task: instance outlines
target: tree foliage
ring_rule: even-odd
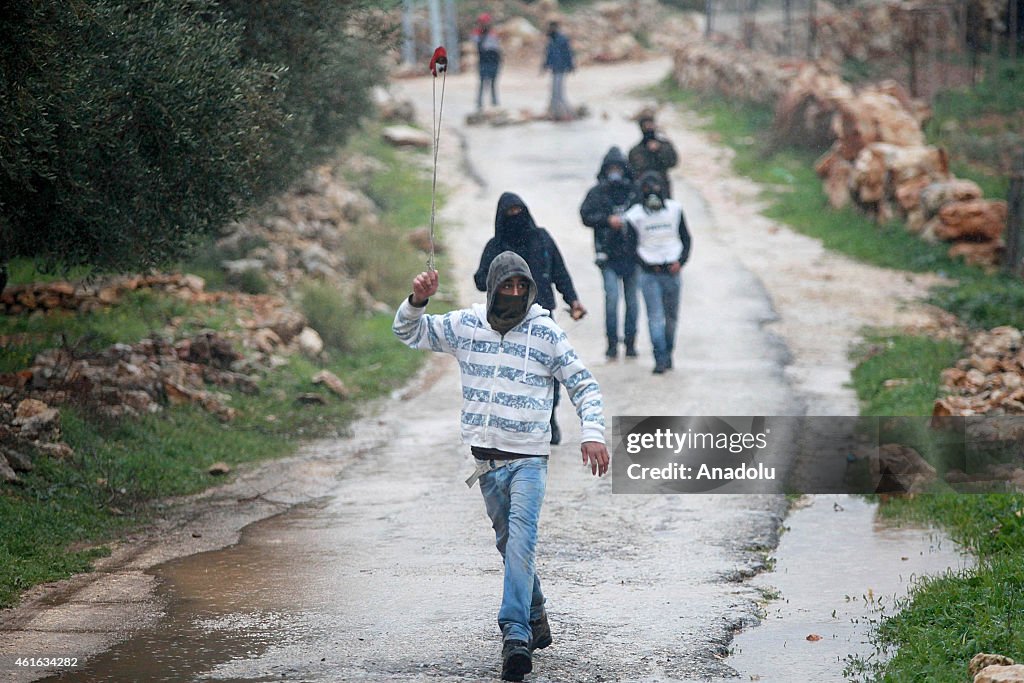
[[[195,242],[289,182],[342,138],[367,109],[369,86],[382,76],[374,58],[363,58],[361,70],[350,69],[363,39],[350,36],[351,3],[292,0],[272,3],[201,0],[67,0],[25,0],[0,9],[0,261],[19,256],[58,266],[90,265],[107,271],[156,265],[185,255]]]

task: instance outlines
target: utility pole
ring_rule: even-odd
[[[402,53],[402,60],[404,64],[409,65],[414,64],[416,60],[416,51],[413,19],[415,7],[414,0],[403,0],[402,27],[403,36]]]
[[[449,59],[449,69],[454,73],[459,73],[461,70],[461,59],[460,44],[458,32],[458,15],[455,0],[444,0],[445,45]]]
[[[1010,182],[1008,198],[1008,210],[1006,232],[1006,248],[1003,269],[1009,275],[1022,276],[1022,257],[1024,257],[1024,247],[1022,243],[1024,228],[1024,152],[1018,152]]]
[[[443,44],[444,38],[440,6],[438,0],[427,0],[429,12],[429,16],[431,39],[430,53],[437,47]]]

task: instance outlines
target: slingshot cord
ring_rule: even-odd
[[[430,251],[427,266],[430,271],[435,270],[435,244],[434,235],[436,204],[436,194],[439,142],[443,109],[444,96],[447,68],[442,73],[442,84],[440,102],[439,107],[437,101],[436,76],[433,82],[433,169],[432,182],[430,224],[429,229]]]

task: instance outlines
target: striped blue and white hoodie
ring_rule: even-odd
[[[424,308],[414,307],[407,298],[397,311],[393,327],[395,335],[409,347],[453,354],[458,359],[461,371],[463,402],[461,417],[461,440],[468,445],[533,455],[550,454],[550,418],[553,400],[553,377],[565,386],[582,422],[582,441],[604,442],[603,401],[597,381],[580,360],[564,332],[540,305],[534,304],[528,309],[525,319],[502,336],[488,324],[485,305],[481,304],[440,315],[424,314]]]

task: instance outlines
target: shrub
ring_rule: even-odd
[[[300,286],[300,305],[311,327],[319,333],[326,347],[340,351],[352,350],[357,345],[354,337],[355,319],[359,312],[355,301],[333,286],[323,282],[310,280]]]
[[[257,161],[271,131],[286,116],[276,87],[281,69],[239,59],[238,27],[224,19],[207,0],[157,0],[143,4],[112,0],[65,3],[31,0],[13,4],[0,14],[0,138],[0,262],[19,255],[65,266],[88,264],[111,270],[160,264],[186,253],[193,243],[239,213],[251,202],[257,181]]]

